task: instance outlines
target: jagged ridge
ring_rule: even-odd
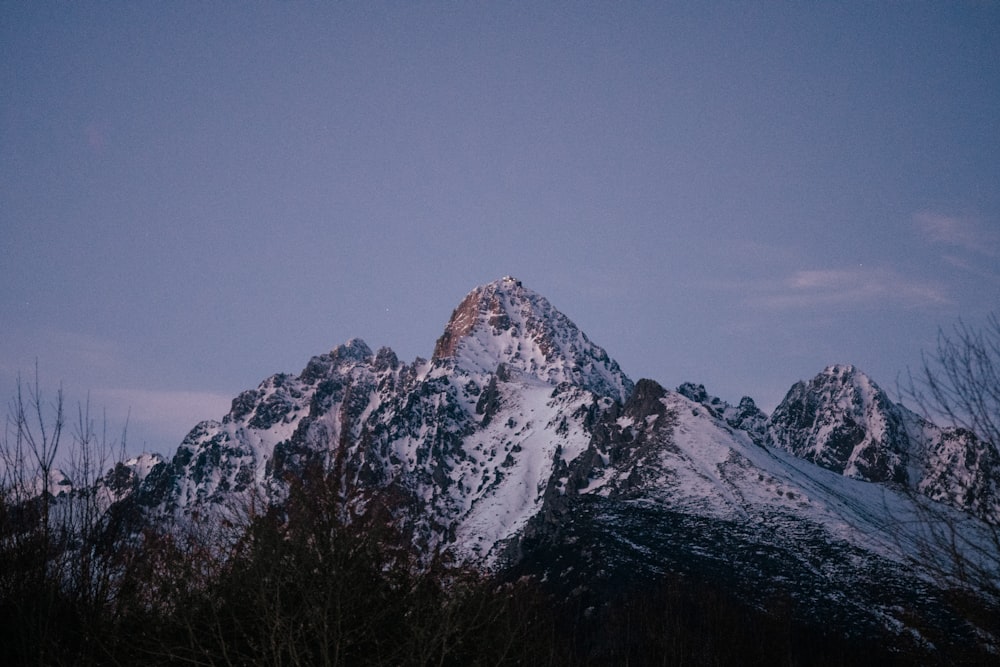
[[[634,384],[611,358],[544,298],[510,277],[474,289],[458,304],[430,358],[403,365],[387,347],[375,353],[361,340],[353,340],[311,360],[298,376],[278,374],[237,397],[223,420],[196,425],[170,461],[158,464],[140,481],[134,497],[154,515],[182,517],[198,509],[224,510],[245,495],[256,494],[280,504],[290,481],[312,467],[339,472],[357,510],[380,506],[423,550],[448,549],[460,560],[500,568],[529,568],[578,581],[551,563],[585,533],[593,549],[619,555],[603,571],[639,577],[694,559],[706,567],[739,561],[765,579],[793,562],[832,572],[828,590],[814,594],[853,613],[892,616],[891,606],[860,592],[849,605],[835,592],[893,571],[899,575],[914,556],[900,546],[920,538],[889,531],[917,513],[907,488],[994,520],[997,516],[996,465],[969,434],[940,429],[894,403],[867,376],[851,366],[830,366],[810,381],[797,383],[769,418],[746,396],[735,407],[709,395],[703,386],[686,382],[675,393],[648,379]],[[750,560],[715,552],[724,532],[740,538],[736,547],[773,555]],[[692,542],[683,559],[668,546],[673,530],[682,530]],[[656,525],[645,525],[626,518],[640,507]]]

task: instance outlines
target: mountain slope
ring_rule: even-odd
[[[851,635],[872,636],[888,629],[919,645],[941,645],[981,635],[982,629],[951,608],[937,577],[952,566],[951,555],[934,538],[919,508],[905,491],[846,477],[815,465],[780,449],[761,447],[747,432],[734,429],[723,416],[730,411],[720,402],[704,397],[721,410],[712,410],[680,393],[668,391],[651,381],[640,380],[630,400],[618,409],[609,410],[595,427],[589,448],[553,478],[543,507],[509,550],[516,575],[531,574],[555,583],[566,595],[580,595],[585,605],[628,591],[654,585],[664,574],[674,573],[724,586],[757,607],[767,608],[780,599],[796,618],[813,623],[829,623],[832,618]],[[983,524],[969,523],[961,511],[941,509],[941,517],[966,527],[965,537],[987,546],[994,534]]]
[[[966,510],[995,523],[1000,523],[1000,463],[995,450],[983,447],[970,432],[957,429],[943,429],[923,419],[900,404],[894,403],[872,379],[851,365],[834,365],[827,368],[809,381],[796,383],[766,422],[766,443],[851,478],[912,488],[927,497]]]
[[[934,578],[949,567],[949,554],[937,550],[913,490],[945,503],[937,517],[963,527],[963,539],[982,545],[991,529],[961,511],[997,518],[997,464],[970,434],[940,429],[890,400],[872,380],[851,366],[831,366],[810,381],[797,383],[769,418],[747,396],[733,407],[690,382],[671,392],[652,380],[631,381],[611,358],[544,298],[509,276],[472,290],[455,309],[430,359],[404,364],[387,347],[376,352],[357,339],[312,359],[298,375],[277,374],[238,396],[223,420],[196,425],[171,459],[152,466],[132,498],[154,518],[182,520],[196,513],[235,517],[257,502],[280,506],[294,481],[317,471],[334,476],[352,513],[381,512],[427,556],[444,551],[457,561],[500,571],[532,574],[565,590],[597,595],[674,572],[726,582],[753,604],[766,605],[765,595],[785,595],[804,619],[836,616],[860,632],[880,627],[915,633],[914,618],[962,638],[982,633],[950,611]]]

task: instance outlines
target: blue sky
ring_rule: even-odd
[[[995,2],[389,3],[63,3],[2,1],[0,10],[0,393],[9,398],[18,372],[31,376],[36,358],[46,390],[62,385],[71,404],[87,397],[119,425],[130,408],[129,448],[171,452],[197,420],[222,417],[234,395],[276,372],[298,372],[311,357],[353,337],[394,348],[403,360],[429,356],[454,306],[475,286],[509,274],[546,296],[634,377],[651,377],[670,387],[693,380],[730,402],[748,394],[770,411],[792,384],[835,362],[855,363],[888,389],[958,317],[975,326],[1000,305],[1000,8]]]

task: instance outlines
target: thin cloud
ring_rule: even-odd
[[[972,275],[988,283],[996,283],[1000,278],[1000,274],[994,269],[980,267],[966,258],[951,254],[946,254],[941,257],[943,261],[964,272]]]
[[[157,434],[177,440],[164,444],[176,445],[187,431],[201,421],[222,418],[230,408],[233,396],[214,392],[170,390],[134,389],[103,389],[91,393],[91,404],[106,406],[109,411],[118,415],[128,414],[130,422],[137,422]]]
[[[842,306],[865,307],[887,305],[907,307],[922,307],[939,306],[950,302],[945,290],[934,284],[915,281],[888,269],[859,266],[839,269],[818,269],[797,271],[783,279],[764,286],[747,301],[752,304],[774,309],[791,309],[824,306]]]
[[[129,370],[129,357],[116,341],[80,333],[58,330],[32,332],[16,330],[0,353],[0,397],[7,401],[13,396],[18,375],[24,382],[35,383],[34,364],[38,358],[39,383],[46,400],[54,400],[60,388],[64,391],[65,405],[70,421],[75,425],[77,405],[89,403],[92,418],[99,422],[106,418],[108,430],[117,431],[128,423],[129,448],[147,447],[161,451],[176,447],[191,428],[205,419],[219,419],[228,412],[235,393],[225,394],[209,391],[170,390],[144,388],[127,388],[135,382]],[[38,355],[38,349],[45,351],[44,356]],[[94,378],[101,382],[95,387]]]
[[[937,213],[926,211],[914,214],[914,221],[921,233],[930,242],[959,248],[974,253],[995,257],[1000,256],[1000,237],[996,232],[984,228],[977,222],[968,218],[944,215]]]

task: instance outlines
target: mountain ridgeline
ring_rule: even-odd
[[[890,631],[929,642],[982,635],[982,629],[952,609],[940,577],[949,555],[934,550],[925,510],[962,527],[963,540],[978,545],[1000,521],[1000,462],[970,432],[936,426],[890,398],[874,381],[852,365],[833,365],[808,381],[796,383],[769,417],[748,396],[733,406],[689,382],[672,391],[647,378],[633,382],[607,353],[540,295],[509,276],[472,290],[454,311],[430,357],[403,364],[388,347],[374,351],[357,338],[311,359],[299,375],[277,374],[236,397],[224,418],[194,426],[171,459],[148,462],[133,476],[131,500],[152,521],[183,522],[194,514],[232,518],[256,503],[280,508],[296,481],[313,469],[336,475],[344,503],[356,517],[378,512],[426,558],[445,553],[450,562],[516,577],[534,577],[595,607],[618,591],[645,586],[668,573],[711,581],[761,609],[780,597],[806,619],[832,619],[859,635]]]

